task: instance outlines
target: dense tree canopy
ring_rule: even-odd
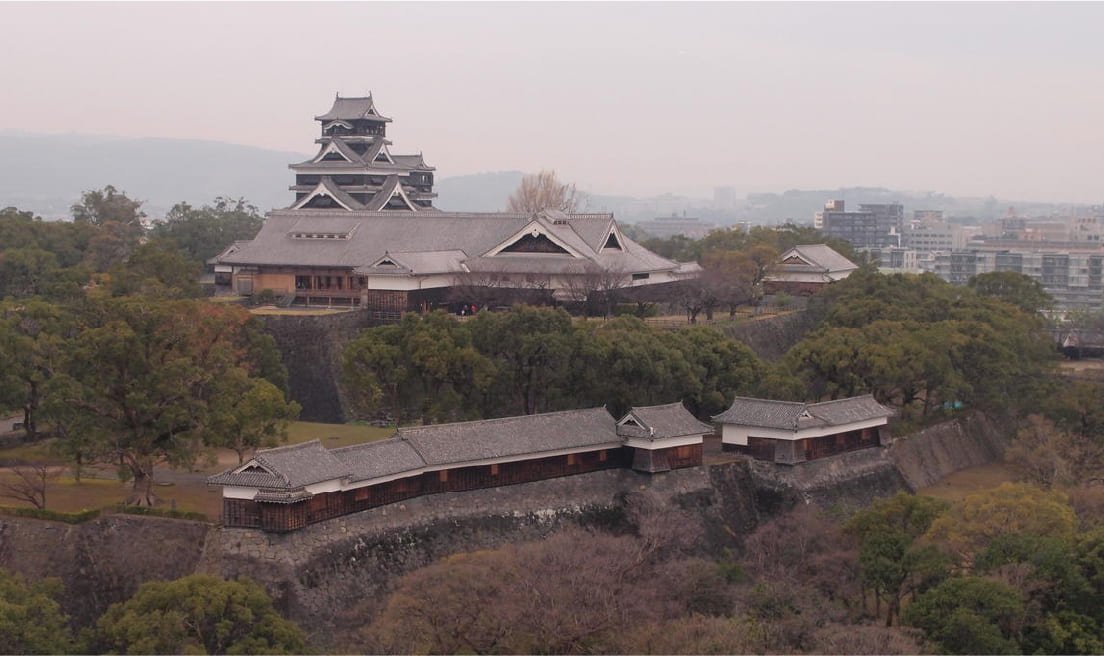
[[[146,215],[141,210],[142,201],[133,200],[124,193],[109,185],[101,190],[84,191],[80,202],[71,207],[74,223],[95,226],[97,229],[89,241],[85,260],[95,271],[104,272],[123,261],[139,243],[145,232],[143,221]]]
[[[1009,271],[983,273],[973,277],[968,281],[967,286],[975,291],[978,295],[995,297],[1013,305],[1028,313],[1034,313],[1049,306],[1053,302],[1053,298],[1047,293],[1039,281],[1021,273]]]
[[[498,417],[604,405],[616,414],[635,406],[685,401],[692,412],[704,417],[722,410],[736,393],[753,393],[764,369],[748,347],[707,327],[675,331],[656,330],[633,316],[598,322],[574,322],[563,310],[518,306],[505,313],[482,313],[463,323],[441,312],[420,317],[408,313],[398,325],[369,329],[350,344],[345,354],[345,381],[364,413],[389,412],[398,421],[417,419],[428,421]]]
[[[870,391],[881,401],[903,408],[905,417],[927,417],[935,410],[945,410],[962,404],[982,408],[1032,406],[1050,383],[1047,376],[1057,355],[1040,319],[998,299],[978,295],[966,288],[953,286],[932,275],[881,274],[861,269],[824,292],[810,311],[824,315],[823,323],[790,351],[785,360],[786,369],[800,374],[811,398],[842,397]]]
[[[172,208],[163,220],[154,224],[150,232],[152,237],[173,240],[188,260],[201,263],[213,257],[235,241],[252,239],[259,230],[264,220],[257,207],[242,198],[234,199],[218,197],[212,203],[196,208],[186,203],[179,203]]]
[[[856,535],[860,541],[859,561],[863,585],[873,590],[878,608],[883,600],[887,602],[886,625],[891,626],[895,618],[899,617],[902,603],[905,599],[928,589],[948,576],[950,572],[950,560],[933,545],[920,542],[920,538],[928,531],[933,521],[947,509],[947,503],[931,498],[900,493],[893,497],[878,501],[853,516],[847,526],[848,531]]]
[[[68,617],[62,612],[56,598],[61,591],[60,581],[52,579],[29,585],[19,576],[0,568],[0,651],[7,654],[60,654],[69,653],[73,646],[68,625]]]
[[[271,367],[272,342],[254,336],[257,325],[242,308],[187,300],[173,301],[136,297],[89,297],[75,315],[81,330],[70,338],[47,386],[47,414],[67,423],[69,439],[81,441],[81,458],[96,458],[119,463],[124,477],[133,481],[132,503],[153,504],[153,466],[161,460],[175,466],[190,464],[205,444],[222,443],[243,430],[227,414],[246,414],[239,404],[233,411],[227,408],[228,396],[248,392],[247,378],[262,376],[266,365]]]
[[[277,614],[265,590],[249,579],[225,580],[208,576],[194,575],[173,581],[144,583],[130,600],[110,606],[91,633],[89,648],[92,653],[155,654],[201,653],[206,654],[293,654],[304,652],[305,636],[301,628]]]

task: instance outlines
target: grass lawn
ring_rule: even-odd
[[[208,474],[221,472],[238,464],[237,454],[224,448],[216,451],[216,459],[211,461],[199,460],[192,471],[175,470],[159,467],[155,479],[155,492],[161,501],[161,508],[175,507],[179,511],[204,512],[213,522],[221,511],[221,488],[206,486],[205,479]],[[57,511],[73,512],[123,503],[130,491],[130,484],[118,481],[112,466],[87,467],[81,481],[77,483],[67,468],[62,476],[50,480],[47,489],[47,508]],[[327,424],[295,421],[289,428],[288,444],[296,444],[319,438],[329,448],[379,440],[395,434],[393,429],[354,424]],[[25,445],[0,451],[0,460],[42,461],[59,462],[59,458],[49,453],[49,439],[35,444]],[[30,507],[28,503],[0,497],[0,505]],[[15,478],[10,472],[0,469],[0,480],[9,480]]]
[[[380,440],[392,436],[395,432],[395,428],[380,428],[358,424],[332,424],[305,422],[295,422],[289,426],[288,444],[296,444],[319,438],[326,447],[330,448]]]
[[[939,498],[951,502],[957,501],[969,494],[983,490],[996,487],[1005,482],[1015,481],[1015,471],[1010,465],[1003,463],[994,463],[966,469],[953,473],[930,487],[918,490],[918,494]]]
[[[250,313],[258,315],[291,315],[320,316],[350,312],[350,308],[320,308],[316,309],[306,308],[281,308],[274,306],[259,306],[261,307],[251,308]]]

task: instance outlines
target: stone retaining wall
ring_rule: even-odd
[[[68,589],[62,605],[80,627],[89,623],[111,603],[125,599],[145,580],[178,578],[195,572],[256,578],[272,594],[280,610],[310,631],[314,645],[334,649],[333,636],[354,628],[346,612],[366,600],[383,599],[397,577],[449,555],[544,537],[568,524],[591,526],[615,531],[634,530],[630,506],[646,498],[656,513],[670,512],[702,529],[701,551],[712,554],[736,545],[763,520],[804,502],[847,510],[862,507],[876,498],[926,486],[955,470],[999,460],[1005,432],[999,423],[977,414],[900,439],[889,447],[851,452],[794,466],[746,460],[648,475],[620,468],[503,487],[425,496],[320,523],[283,535],[247,529],[220,529],[188,521],[116,515],[74,526],[38,520],[0,517],[0,565],[33,579],[59,575]]]

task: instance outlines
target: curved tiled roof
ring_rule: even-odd
[[[535,218],[526,214],[492,213],[479,214],[426,211],[335,212],[331,210],[275,210],[268,215],[260,232],[252,241],[243,243],[233,252],[222,255],[220,262],[225,264],[323,266],[354,269],[372,265],[386,253],[437,253],[447,251],[463,251],[465,264],[473,271],[514,271],[524,273],[585,273],[588,260],[606,270],[620,271],[625,274],[676,270],[679,264],[653,253],[626,238],[622,242],[623,252],[600,251],[591,245],[591,240],[579,232],[605,235],[606,229],[590,230],[589,225],[604,223],[607,219],[588,217],[577,221],[566,216],[558,223],[555,217],[536,218],[540,228],[581,254],[582,258],[509,254],[481,257],[530,224]],[[309,232],[308,227],[314,222],[340,222],[351,235],[349,239],[297,240],[288,236],[296,231]]]
[[[835,426],[893,416],[894,412],[876,401],[871,395],[850,398],[812,404],[741,397],[737,397],[726,411],[713,417],[713,421],[728,424],[792,430],[821,426]]]
[[[320,121],[368,119],[390,122],[390,118],[380,115],[376,109],[375,111],[373,97],[371,95],[364,97],[336,97],[333,105],[327,113],[314,117]]]
[[[399,437],[408,441],[430,466],[462,463],[569,449],[604,445],[620,441],[616,429],[616,422],[605,408],[594,408],[479,421],[400,428]]]
[[[260,451],[243,466],[207,478],[209,483],[216,484],[289,490],[345,476],[348,469],[317,440]],[[258,466],[269,473],[251,471]]]
[[[425,462],[413,447],[406,441],[394,437],[389,439],[333,449],[331,453],[348,468],[350,482],[380,478],[417,470],[425,466]]]
[[[681,401],[671,404],[633,408],[629,412],[627,416],[635,419],[641,429],[637,430],[630,426],[619,425],[618,432],[622,435],[652,439],[659,439],[702,435],[713,432],[713,427],[697,420],[685,407]]]

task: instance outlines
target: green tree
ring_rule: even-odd
[[[282,391],[269,381],[262,378],[251,378],[245,369],[236,368],[227,372],[220,386],[220,394],[210,402],[211,416],[207,428],[207,443],[211,446],[221,446],[233,450],[238,456],[240,465],[244,460],[244,453],[263,447],[274,447],[287,438],[287,426],[298,418],[301,408],[297,402],[286,400]]]
[[[933,521],[947,510],[947,503],[933,498],[900,493],[893,497],[878,501],[866,509],[855,514],[847,523],[847,530],[860,539],[859,560],[863,585],[874,591],[876,604],[879,608],[883,598],[887,603],[886,626],[892,626],[894,618],[899,617],[903,600],[929,588],[948,576],[950,562],[933,545],[921,543],[919,539],[930,527]]]
[[[1076,530],[1077,520],[1065,494],[1057,491],[1045,491],[1026,484],[1004,483],[998,487],[970,494],[951,506],[949,510],[933,522],[927,536],[941,542],[960,557],[962,563],[969,563],[975,554],[984,549],[1001,534],[1010,533],[1042,537],[1072,537]]]
[[[967,285],[979,295],[995,297],[1019,308],[1028,313],[1035,313],[1053,304],[1053,299],[1045,290],[1040,282],[1021,273],[1010,271],[1001,271],[979,274],[970,278]]]
[[[903,620],[906,624],[923,629],[928,639],[934,643],[942,653],[957,654],[1001,654],[1020,653],[1018,639],[1023,620],[1023,604],[1017,591],[1006,584],[996,581],[972,577],[948,579],[938,586],[917,596],[904,611]]]
[[[0,252],[0,298],[11,296],[20,298],[44,294],[57,273],[59,266],[57,258],[53,253],[37,248],[25,248],[21,249],[7,249]]]
[[[237,368],[257,374],[257,362],[251,358],[247,340],[248,313],[240,308],[193,301],[154,300],[138,297],[90,298],[80,315],[85,329],[68,342],[64,366],[50,381],[53,404],[68,409],[72,435],[88,440],[93,452],[88,455],[119,464],[122,477],[132,480],[134,488],[128,502],[145,505],[155,503],[153,491],[154,464],[164,461],[173,466],[190,465],[202,447],[214,404],[225,394],[241,392],[229,385]]]
[[[682,339],[674,332],[653,330],[638,318],[624,316],[607,321],[586,326],[585,342],[576,371],[576,389],[586,390],[586,405],[606,404],[612,413],[619,416],[633,406],[666,403],[702,393],[702,382],[695,374],[694,367],[681,347]]]
[[[141,294],[171,298],[199,298],[202,293],[199,280],[203,270],[199,263],[187,259],[172,240],[153,240],[137,246],[124,263],[111,270],[112,293],[117,296]]]
[[[209,654],[302,654],[306,645],[303,630],[277,613],[268,594],[250,579],[224,580],[212,576],[193,575],[173,581],[144,583],[129,601],[112,605],[89,633],[89,648],[94,653],[158,654],[200,653]]]
[[[577,335],[570,316],[562,309],[537,308],[526,306],[515,306],[507,313],[479,313],[468,324],[475,348],[493,361],[496,370],[495,385],[487,395],[488,406],[497,395],[511,399],[505,414],[530,414],[569,407],[571,395],[568,382],[573,354],[577,352]],[[485,416],[496,412],[500,408],[484,406]]]
[[[706,327],[689,327],[673,333],[672,346],[683,354],[690,364],[696,384],[682,390],[678,397],[685,402],[689,410],[698,417],[708,417],[719,413],[729,406],[734,396],[754,394],[759,388],[764,375],[764,367],[755,354],[745,343],[727,337],[716,330]]]
[[[242,198],[233,199],[218,196],[212,203],[196,208],[186,203],[179,203],[170,210],[163,221],[155,224],[151,230],[151,237],[171,239],[176,242],[187,258],[194,262],[202,263],[216,255],[235,241],[252,239],[258,232],[264,220],[257,207]]]
[[[61,363],[65,341],[73,337],[77,329],[71,315],[58,306],[37,300],[28,300],[18,303],[0,304],[0,408],[22,410],[26,439],[31,442],[39,437],[38,422],[41,409],[45,401],[47,384]]]
[[[97,228],[89,242],[85,257],[87,263],[97,272],[104,272],[124,260],[139,243],[145,231],[142,221],[146,215],[140,210],[142,202],[131,199],[110,185],[103,189],[86,191],[82,194],[81,201],[71,207],[74,223],[93,226]]]
[[[420,417],[428,423],[448,419],[477,416],[477,408],[496,373],[493,362],[474,348],[469,328],[443,311],[437,311],[424,316],[408,313],[397,326],[369,329],[350,344],[345,354],[344,375],[354,397],[365,410],[377,409],[388,396],[401,408],[400,415]]]
[[[62,592],[59,579],[48,579],[35,584],[28,584],[19,576],[0,568],[0,650],[7,654],[58,654],[69,653],[73,647],[67,616],[62,613],[60,606],[55,599]]]

